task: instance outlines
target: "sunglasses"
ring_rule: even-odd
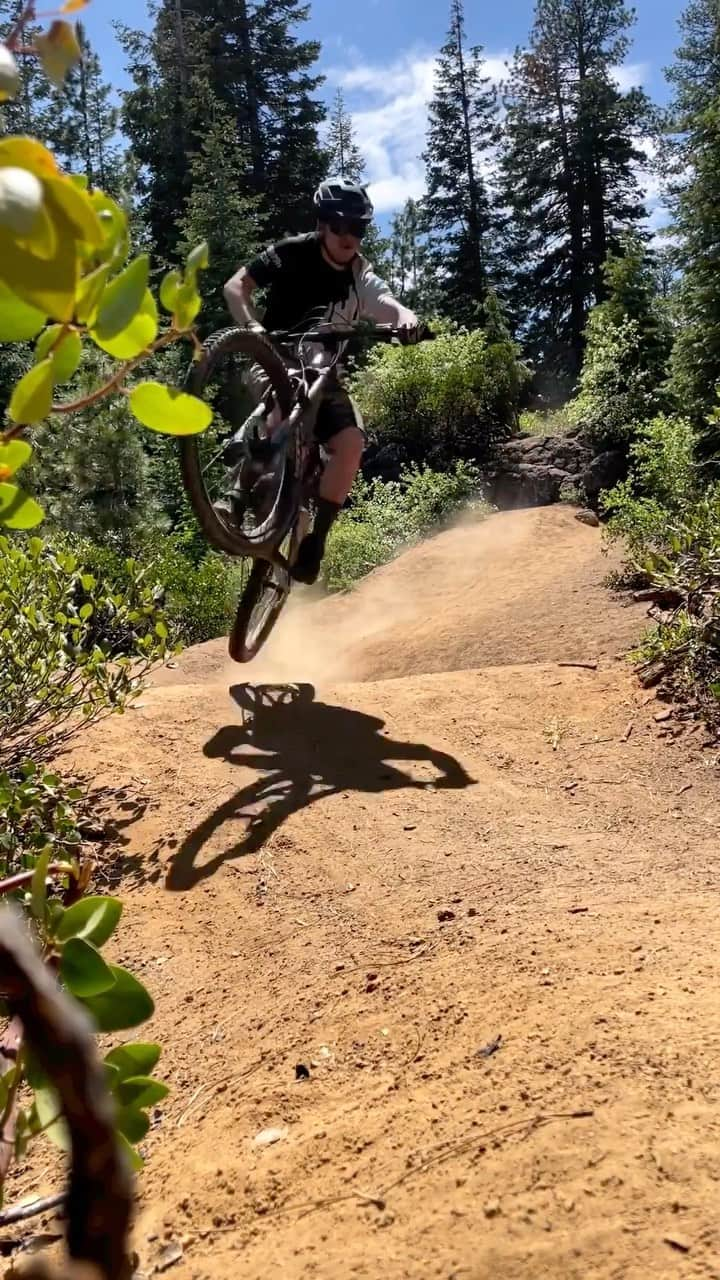
[[[327,224],[331,232],[335,235],[340,236],[349,235],[361,241],[367,232],[369,224],[365,220],[357,218],[337,216],[333,216],[328,219]]]

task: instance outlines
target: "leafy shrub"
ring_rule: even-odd
[[[482,506],[480,472],[470,464],[458,461],[450,471],[439,473],[414,467],[407,470],[399,481],[384,483],[378,479],[370,483],[359,478],[352,495],[352,506],[342,515],[333,529],[323,567],[323,582],[332,591],[347,589],[371,570],[393,558],[401,548],[415,541],[450,517],[475,498],[478,508]]]
[[[567,406],[559,408],[546,410],[525,410],[519,415],[518,430],[520,434],[530,436],[565,436],[577,425],[569,418]]]
[[[151,592],[137,571],[129,572],[122,593],[83,569],[77,557],[65,550],[53,551],[36,538],[23,545],[0,537],[0,765],[6,766],[54,748],[80,725],[124,707],[139,688],[144,673],[167,652],[167,628]]]
[[[629,479],[604,496],[604,509],[610,514],[609,535],[624,542],[628,551],[627,571],[634,578],[655,589],[663,609],[657,625],[648,632],[634,657],[646,667],[648,681],[662,680],[667,691],[680,700],[690,700],[712,726],[720,726],[720,484],[702,489],[695,460],[696,436],[687,420],[659,417],[647,425],[631,449],[632,467]]]
[[[638,437],[630,448],[631,468],[629,478],[602,496],[603,512],[610,517],[608,531],[611,537],[622,538],[636,567],[648,553],[665,553],[669,550],[675,522],[699,498],[694,457],[695,433],[687,420],[659,415],[642,427]]]
[[[528,377],[511,342],[489,343],[483,331],[443,333],[433,342],[405,348],[375,347],[362,371],[353,379],[352,388],[370,433],[375,435],[382,446],[394,446],[405,464],[426,465],[436,470],[447,470],[458,460],[485,461],[497,443],[510,435],[516,424],[520,392]]]
[[[82,797],[82,791],[64,785],[58,776],[38,767],[34,762],[27,762],[16,771],[0,773],[0,881],[35,864],[36,859],[48,848],[51,852],[51,861],[66,861],[78,855],[81,842],[76,804]]]
[[[638,322],[632,319],[614,320],[600,307],[591,313],[587,328],[587,343],[578,396],[567,408],[570,421],[583,428],[583,433],[599,448],[607,449],[628,444],[643,424],[654,417],[663,407],[663,396],[658,388],[655,373],[642,364],[643,336]]]
[[[189,554],[182,533],[165,536],[149,536],[135,543],[133,558],[128,559],[110,548],[84,542],[77,553],[85,566],[111,584],[113,590],[121,593],[139,576],[154,599],[163,599],[163,615],[171,642],[192,645],[226,634],[234,612],[240,590],[241,564],[231,564],[217,552],[207,552],[198,562]]]

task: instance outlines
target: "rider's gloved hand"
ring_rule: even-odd
[[[418,339],[418,326],[404,326],[398,329],[398,339],[400,344],[404,346],[416,344]]]

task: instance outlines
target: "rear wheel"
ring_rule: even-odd
[[[185,381],[186,390],[212,404],[215,420],[207,433],[180,439],[180,454],[183,483],[202,531],[214,546],[232,555],[259,555],[275,546],[292,520],[295,483],[295,461],[292,450],[282,450],[274,460],[264,484],[261,508],[240,505],[230,496],[238,473],[229,466],[229,455],[255,409],[255,401],[247,383],[260,375],[269,386],[264,403],[276,405],[283,420],[289,416],[293,405],[293,387],[281,355],[265,335],[230,328],[213,335],[204,345],[202,357],[192,364]],[[253,430],[264,431],[266,414],[260,413],[252,418]],[[222,503],[230,503],[233,509],[223,513]],[[238,464],[243,450],[237,445]]]

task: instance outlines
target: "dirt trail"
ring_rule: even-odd
[[[695,735],[659,740],[667,728],[617,657],[640,631],[643,613],[614,601],[600,584],[608,569],[596,532],[555,509],[517,513],[441,535],[374,575],[349,597],[293,611],[258,668],[229,668],[218,644],[190,652],[143,697],[141,708],[101,728],[81,755],[99,784],[125,785],[125,960],[143,973],[158,1002],[152,1032],[165,1043],[164,1069],[173,1091],[148,1142],[136,1244],[147,1276],[168,1239],[184,1243],[176,1280],[407,1278],[603,1280],[720,1276],[720,1005],[718,1001],[716,764]],[[284,1131],[277,1144],[259,1148],[252,1139],[268,1127]],[[598,660],[597,671],[560,666],[575,660]],[[310,1080],[296,1080],[296,1065],[309,1067]]]

